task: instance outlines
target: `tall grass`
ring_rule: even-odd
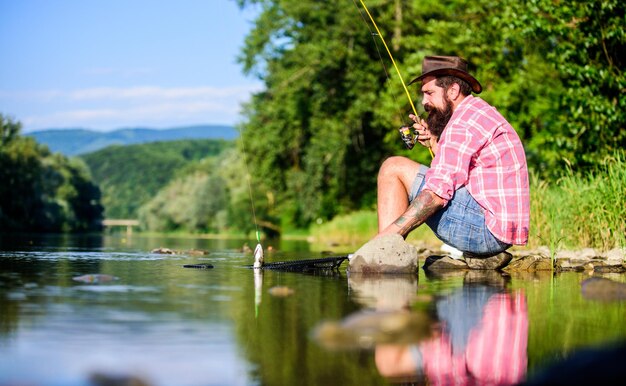
[[[568,168],[563,177],[553,183],[541,181],[535,176],[531,176],[531,236],[529,242],[531,247],[541,245],[575,248],[590,247],[605,250],[617,247],[626,247],[626,151],[618,151],[613,157],[606,159],[603,165],[593,172],[581,175]]]
[[[531,173],[531,223],[529,247],[548,246],[553,253],[562,248],[577,249],[587,247],[605,250],[617,247],[626,247],[626,151],[621,150],[617,152],[595,171],[587,174],[578,174],[570,168],[566,170],[563,177],[554,182],[541,181],[536,175]],[[339,245],[356,246],[365,242],[377,233],[377,220],[375,211],[359,211],[350,214],[339,216],[331,221],[311,228],[311,235],[317,243],[334,246]],[[415,243],[423,243],[429,246],[437,246],[441,244],[427,226],[422,226],[408,236],[408,241]]]

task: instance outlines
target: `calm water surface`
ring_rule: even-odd
[[[459,272],[436,276],[420,270],[419,277],[389,277],[367,278],[345,275],[345,264],[335,276],[268,271],[257,274],[244,266],[252,263],[252,254],[240,252],[245,240],[221,240],[103,236],[6,236],[0,236],[0,385],[93,385],[97,376],[114,378],[135,377],[153,385],[383,385],[401,381],[443,383],[455,378],[459,383],[515,383],[545,373],[547,366],[567,360],[585,350],[606,350],[626,340],[626,303],[613,300],[587,300],[581,293],[581,282],[589,275],[573,272],[553,277],[548,273],[511,276]],[[283,242],[274,245],[277,251],[265,254],[268,262],[317,257],[306,242]],[[150,254],[156,247],[209,250],[205,256]],[[80,275],[106,274],[117,279],[103,283],[87,283],[73,280]],[[187,269],[183,264],[212,264],[214,269]],[[624,283],[623,275],[604,275]]]

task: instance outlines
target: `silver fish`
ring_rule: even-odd
[[[258,243],[255,249],[254,254],[254,259],[255,259],[253,267],[256,268],[261,268],[263,264],[264,260],[264,254],[263,249],[260,243]]]

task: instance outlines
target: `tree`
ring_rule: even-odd
[[[84,165],[68,159],[60,154],[51,154],[47,147],[37,144],[33,138],[19,136],[21,125],[9,118],[4,118],[0,113],[0,182],[0,231],[83,231],[96,230],[101,227],[102,209],[99,200],[99,188],[92,182]]]
[[[242,126],[255,186],[274,196],[283,224],[302,228],[314,220],[330,218],[339,213],[375,205],[376,174],[379,164],[390,154],[403,154],[428,165],[429,157],[425,150],[403,151],[396,129],[407,120],[410,110],[403,90],[378,37],[370,35],[371,27],[358,2],[303,2],[295,0],[239,0],[240,6],[260,6],[262,11],[247,39],[240,58],[244,71],[261,79],[267,87],[254,96],[245,109],[245,120]],[[525,144],[530,166],[545,176],[559,176],[563,157],[582,169],[592,167],[613,149],[626,146],[624,82],[624,3],[617,0],[557,2],[549,0],[505,1],[475,0],[421,0],[417,1],[373,0],[367,3],[406,79],[420,74],[423,57],[434,54],[459,55],[469,60],[471,70],[483,84],[484,91],[480,96],[497,107],[516,129]]]

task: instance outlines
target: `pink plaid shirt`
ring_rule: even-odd
[[[495,108],[479,98],[469,95],[458,105],[446,127],[442,133],[438,143],[438,151],[425,178],[424,189],[429,189],[447,202],[452,198],[456,190],[465,186],[470,194],[485,211],[486,225],[495,237],[505,243],[523,245],[527,243],[529,228],[529,191],[528,176],[525,153],[518,135],[512,127]]]

